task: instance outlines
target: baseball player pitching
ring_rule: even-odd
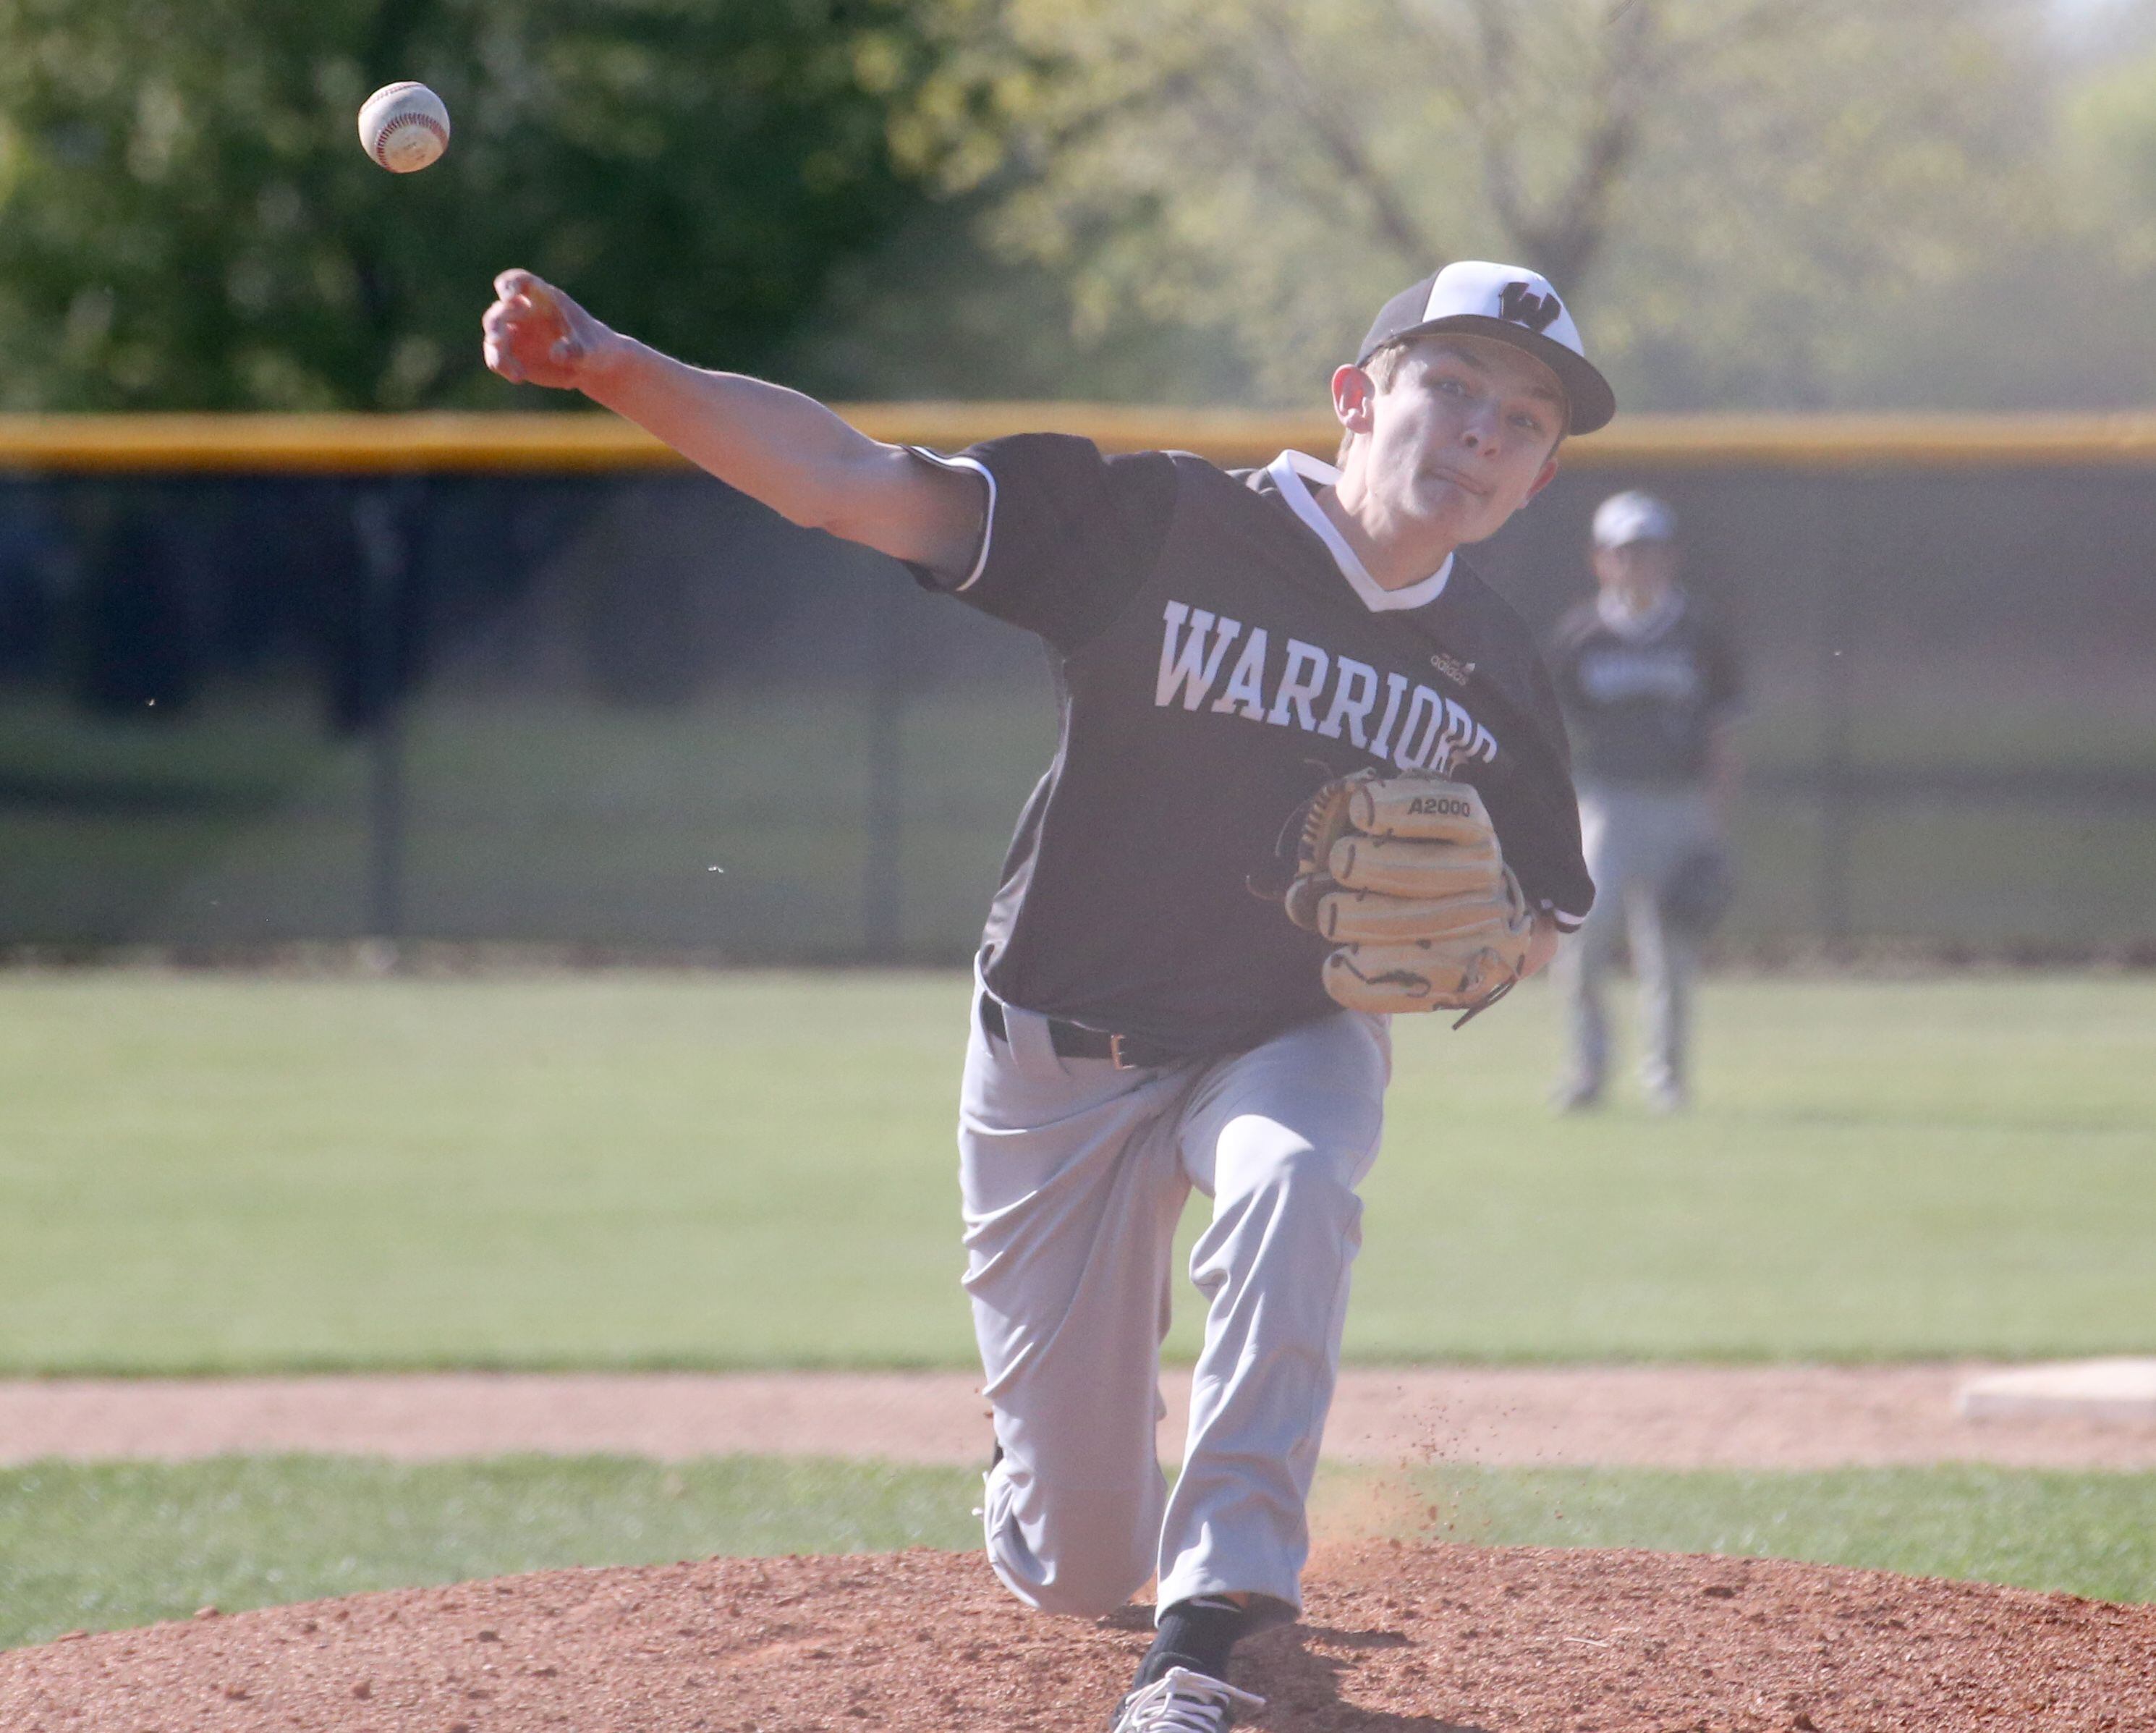
[[[1019,819],[979,949],[957,1134],[969,1293],[996,1433],[983,1502],[988,1559],[1015,1597],[1056,1613],[1105,1615],[1157,1577],[1157,1638],[1111,1723],[1117,1733],[1214,1733],[1259,1700],[1230,1682],[1230,1650],[1248,1633],[1296,1615],[1308,1541],[1305,1507],[1333,1387],[1362,1210],[1357,1190],[1378,1152],[1392,1013],[1437,1009],[1470,1017],[1541,966],[1591,903],[1561,714],[1529,630],[1457,554],[1494,532],[1553,479],[1563,439],[1604,424],[1615,404],[1553,288],[1531,270],[1455,263],[1391,299],[1330,388],[1343,435],[1336,465],[1293,451],[1243,474],[1177,452],[1107,456],[1081,438],[1022,435],[949,455],[875,442],[811,399],[766,382],[686,367],[611,330],[529,273],[505,273],[484,323],[487,363],[507,378],[583,391],[785,516],[894,555],[923,586],[1040,635],[1053,659],[1060,744]],[[1207,1312],[1182,1472],[1170,1494],[1157,1459],[1158,1379],[1177,1221],[1194,1187],[1213,1206],[1190,1271]]]

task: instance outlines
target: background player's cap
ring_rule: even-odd
[[[1598,548],[1612,548],[1645,541],[1672,541],[1676,536],[1675,515],[1665,502],[1647,492],[1631,491],[1611,496],[1598,507],[1592,522],[1592,540]]]
[[[1586,358],[1577,327],[1548,280],[1522,267],[1482,261],[1457,261],[1394,296],[1380,311],[1358,355],[1358,366],[1390,343],[1431,332],[1450,331],[1506,342],[1540,360],[1557,375],[1570,402],[1569,432],[1578,435],[1604,426],[1616,413],[1614,393],[1600,373]]]

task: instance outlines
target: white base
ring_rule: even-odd
[[[1957,1393],[1956,1409],[1964,1419],[2079,1418],[2106,1422],[2156,1424],[2156,1358],[2118,1357],[2041,1365],[1993,1373],[1970,1380]]]

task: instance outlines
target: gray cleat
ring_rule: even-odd
[[[1152,1684],[1134,1690],[1123,1699],[1111,1722],[1109,1733],[1220,1733],[1233,1724],[1236,1710],[1262,1710],[1266,1700],[1219,1680],[1177,1666]]]

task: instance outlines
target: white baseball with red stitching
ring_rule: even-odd
[[[358,128],[362,147],[377,163],[396,173],[409,173],[425,168],[439,159],[448,146],[451,126],[446,106],[433,90],[418,82],[406,81],[387,85],[371,95],[359,112]]]

